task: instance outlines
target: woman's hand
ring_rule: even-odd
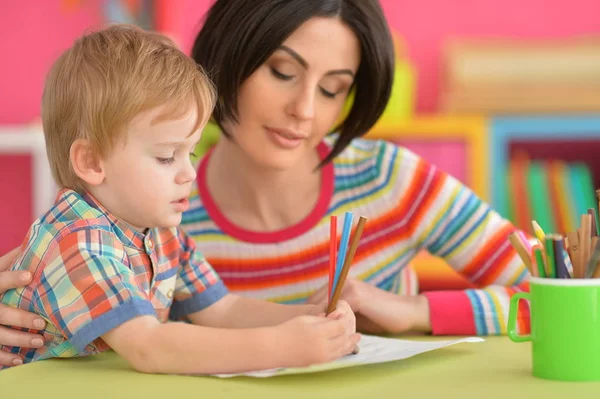
[[[0,304],[0,345],[25,347],[28,348],[37,348],[43,346],[44,343],[43,336],[14,330],[3,326],[25,327],[25,328],[41,330],[45,328],[46,324],[44,320],[35,314],[29,313],[19,309],[14,309],[4,305]],[[31,282],[31,276],[29,272],[17,271],[7,271],[10,267],[18,254],[19,248],[15,249],[0,257],[0,294],[4,293],[7,289],[17,288],[25,286]],[[17,355],[8,353],[4,351],[0,351],[0,365],[7,366],[22,364],[22,359]]]
[[[402,296],[385,291],[360,280],[348,279],[345,284],[340,297],[348,303],[356,315],[357,331],[369,333],[399,333],[410,331],[431,332],[428,300],[423,296]],[[316,292],[308,299],[308,303],[321,305],[327,303],[327,286]]]

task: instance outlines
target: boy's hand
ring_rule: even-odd
[[[333,320],[343,320],[348,334],[352,334],[356,332],[356,319],[355,315],[350,306],[345,300],[339,300],[337,304],[336,309],[327,316],[329,318]],[[309,313],[311,315],[325,317],[326,314],[327,304],[316,304],[313,308]]]
[[[336,309],[327,316],[329,318],[342,320],[345,322],[347,334],[352,334],[356,333],[356,317],[349,304],[346,301],[340,300],[337,303]],[[352,353],[355,354],[359,352],[359,349],[356,345],[353,349]]]
[[[276,356],[280,357],[279,363],[284,367],[304,367],[316,364],[329,362],[351,353],[360,339],[360,334],[351,331],[349,324],[354,317],[351,311],[341,309],[337,315],[331,314],[329,318],[310,316],[300,316],[276,326],[275,347]],[[353,316],[348,316],[347,311]]]
[[[339,300],[336,309],[327,316],[329,318],[335,320],[339,320],[343,321],[346,328],[346,333],[349,335],[356,333],[356,319],[355,315],[350,306],[347,302],[343,300]]]
[[[37,315],[20,310],[11,308],[0,304],[0,345],[13,346],[17,346],[31,348],[41,347],[44,343],[43,336],[31,334],[4,327],[2,325],[28,328],[42,330],[45,326],[45,321]],[[9,289],[25,286],[31,282],[31,277],[29,273],[21,272],[11,272],[7,271],[14,261],[20,249],[16,248],[8,253],[0,257],[0,295]],[[5,366],[10,366],[17,365],[21,359],[19,356],[2,351],[0,351],[0,365]]]

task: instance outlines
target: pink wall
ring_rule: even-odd
[[[441,0],[381,0],[391,26],[406,40],[408,55],[416,64],[418,69],[418,104],[421,111],[435,111],[438,85],[440,51],[445,37],[456,36],[561,37],[590,34],[600,34],[600,0],[455,0],[451,1]],[[0,69],[0,123],[27,122],[38,115],[39,101],[44,75],[56,55],[87,27],[97,25],[100,21],[100,0],[75,1],[59,0],[48,2],[41,0],[25,0],[18,2],[0,2],[0,47],[4,56]],[[189,49],[194,35],[198,28],[200,18],[213,0],[179,0],[180,8],[172,11],[168,24],[177,23],[178,29],[172,33],[181,41],[184,49]],[[73,10],[62,4],[79,3]]]
[[[101,21],[101,0],[74,1],[58,0],[53,1],[37,0],[24,0],[22,1],[3,1],[0,5],[0,48],[3,54],[0,71],[0,123],[21,123],[30,121],[39,116],[39,104],[46,72],[58,55],[72,44],[73,40],[87,28],[97,26]],[[80,3],[79,6],[67,7],[68,3]]]
[[[405,39],[409,58],[415,62],[418,70],[418,110],[426,112],[435,111],[440,71],[440,52],[444,38],[450,36],[501,36],[546,38],[588,34],[600,34],[600,0],[419,0],[380,0],[392,27]],[[0,1],[0,49],[2,56],[0,67],[0,124],[15,123],[28,123],[39,116],[39,103],[45,73],[57,55],[88,27],[97,26],[101,21],[103,0],[53,0],[24,0],[20,1]],[[4,157],[0,158],[0,192],[12,198],[0,200],[0,253],[18,244],[30,221],[29,176],[30,170],[28,157]],[[181,7],[170,12],[163,25],[173,27],[172,35],[180,41],[185,49],[189,49],[200,19],[213,0],[161,0],[166,8],[176,3]]]
[[[384,0],[382,3],[391,25],[406,41],[410,59],[416,63],[418,72],[418,109],[426,111],[436,110],[440,71],[440,55],[444,39],[448,37],[504,37],[527,38],[556,38],[577,35],[600,34],[600,0],[421,0],[417,1],[403,0]]]
[[[418,110],[427,112],[435,110],[437,105],[437,91],[439,86],[440,66],[440,54],[444,38],[451,36],[468,37],[482,37],[551,38],[593,34],[600,35],[600,0],[428,0],[380,0],[392,28],[405,39],[409,58],[416,64],[418,72]],[[198,18],[206,11],[212,0],[180,0],[187,2],[187,6],[183,7],[179,15],[181,30],[176,33],[181,40],[185,49],[189,49],[198,26]]]
[[[0,1],[0,49],[2,56],[0,67],[0,125],[28,123],[38,119],[43,83],[47,70],[59,54],[71,45],[73,40],[87,28],[98,25],[101,21],[101,0],[67,1],[25,0],[21,1]],[[0,254],[20,243],[32,220],[31,214],[32,204],[30,191],[31,183],[31,161],[29,156],[20,155],[10,156],[2,155],[0,159],[0,192],[3,196],[0,202]],[[69,3],[81,3],[75,7],[69,7]]]

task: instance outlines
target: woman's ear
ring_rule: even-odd
[[[103,163],[99,155],[94,152],[89,141],[85,139],[76,139],[70,147],[70,159],[72,168],[77,176],[86,183],[92,186],[96,186],[102,183],[105,178],[105,173],[103,167]]]

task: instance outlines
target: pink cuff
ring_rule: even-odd
[[[427,298],[429,302],[431,327],[433,335],[472,335],[476,334],[476,330],[473,312],[471,303],[468,297],[464,291],[437,291],[433,292],[427,292],[423,293]]]

